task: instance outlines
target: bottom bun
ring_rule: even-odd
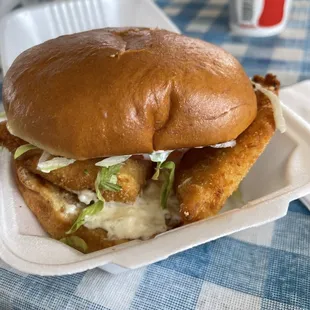
[[[45,231],[53,238],[59,240],[68,236],[66,233],[75,221],[79,214],[79,212],[73,213],[66,213],[66,209],[65,206],[79,203],[75,195],[59,188],[55,186],[51,183],[36,175],[31,173],[26,169],[19,165],[17,161],[14,161],[15,165],[14,164],[17,185],[27,205],[36,217]],[[87,253],[93,252],[123,243],[129,240],[108,240],[106,231],[102,229],[96,229],[90,230],[83,226],[72,235],[82,238],[88,246]]]

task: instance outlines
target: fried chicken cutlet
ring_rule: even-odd
[[[275,132],[275,123],[272,105],[268,97],[259,91],[256,91],[258,110],[256,118],[252,124],[236,139],[236,146],[229,148],[217,148],[207,147],[200,149],[190,149],[184,156],[181,162],[177,175],[175,185],[178,198],[180,202],[180,213],[185,223],[197,221],[217,214],[222,207],[229,196],[238,189],[239,184],[264,150]],[[265,78],[259,77],[254,77],[254,81],[259,83],[263,86],[277,93],[279,88],[279,83],[274,76],[268,74]]]
[[[45,173],[37,169],[37,165],[42,152],[41,150],[31,150],[15,160],[17,160],[21,166],[33,173],[41,176],[55,185],[72,192],[79,192],[85,190],[95,190],[95,180],[100,168],[100,167],[94,165],[101,159],[91,159],[83,161],[77,161],[68,166]],[[145,185],[146,180],[150,178],[152,171],[152,162],[139,159],[129,158],[122,166],[118,175],[118,183],[122,188],[122,190],[118,192],[108,191],[103,191],[102,194],[107,201],[117,201],[126,203],[130,203],[135,201],[141,189]],[[6,122],[0,122],[0,144],[13,153],[15,152],[16,148],[26,143],[26,142],[10,134],[6,126]]]

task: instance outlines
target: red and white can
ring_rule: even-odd
[[[285,28],[292,2],[292,0],[230,0],[230,27],[233,34],[252,36],[259,37],[277,35]]]

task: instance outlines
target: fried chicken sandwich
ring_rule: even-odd
[[[142,28],[105,28],[56,38],[26,50],[14,62],[5,76],[3,88],[3,100],[7,121],[0,123],[0,144],[12,153],[17,186],[26,203],[50,236],[87,253],[135,239],[147,239],[172,228],[214,216],[223,206],[263,151],[273,135],[277,126],[282,132],[285,126],[277,96],[279,83],[273,75],[249,79],[238,61],[226,51],[209,43],[163,30]]]

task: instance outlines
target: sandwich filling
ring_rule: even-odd
[[[235,140],[207,146],[188,149],[157,151],[150,154],[139,154],[116,156],[101,159],[91,159],[83,161],[54,156],[10,134],[5,122],[0,127],[0,143],[14,153],[14,158],[29,172],[76,196],[76,202],[65,204],[64,213],[72,219],[70,228],[65,232],[65,236],[74,236],[83,227],[90,230],[103,229],[107,234],[107,239],[111,240],[130,239],[147,239],[183,223],[198,220],[215,214],[225,201],[238,187],[239,183],[235,179],[236,175],[244,176],[268,143],[274,131],[274,123],[281,132],[285,131],[285,122],[282,114],[281,103],[273,92],[260,83],[253,82],[256,92],[260,92],[264,97],[258,97],[258,116],[250,127]],[[247,167],[235,173],[233,179],[229,182],[229,173],[235,169],[243,167]],[[241,157],[246,153],[247,158],[254,158],[245,164]],[[261,136],[254,148],[252,136]],[[271,105],[273,119],[269,120],[269,105]],[[178,176],[175,180],[175,170],[178,170]],[[204,213],[200,214],[200,204]],[[258,150],[252,154],[250,150]],[[253,131],[250,138],[246,137]],[[211,192],[209,197],[207,189]]]
[[[171,195],[168,200],[166,208],[164,210],[160,205],[160,187],[155,181],[149,181],[146,186],[133,204],[127,204],[120,202],[106,202],[103,210],[92,216],[86,216],[84,226],[90,229],[101,228],[106,230],[110,239],[136,239],[140,238],[145,239],[149,238],[179,224],[181,220],[179,213],[179,203],[175,195]]]

